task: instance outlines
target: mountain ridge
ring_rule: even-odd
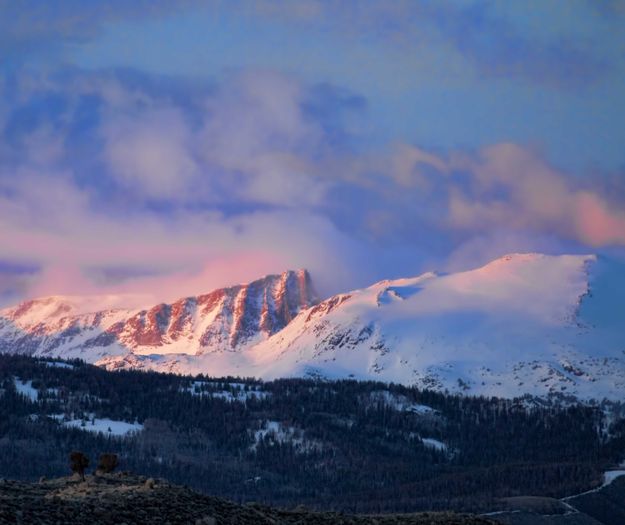
[[[267,275],[249,283],[222,288],[200,295],[181,298],[170,303],[160,303],[149,308],[90,308],[84,312],[84,304],[94,304],[99,297],[83,297],[53,296],[26,301],[14,307],[0,310],[0,349],[40,355],[62,355],[66,357],[81,357],[91,362],[94,356],[84,351],[91,349],[96,356],[119,355],[129,352],[153,353],[164,347],[174,353],[189,351],[198,354],[208,351],[228,351],[238,349],[252,341],[267,337],[284,327],[301,309],[317,303],[317,298],[307,271],[302,269],[295,271],[288,270],[278,275]]]
[[[184,373],[253,376],[269,379],[292,376],[370,379],[395,382],[461,393],[502,396],[565,394],[583,398],[619,398],[625,386],[625,318],[619,306],[625,298],[624,265],[593,255],[547,255],[535,253],[505,255],[473,270],[443,274],[427,272],[415,277],[380,281],[368,287],[338,294],[319,301],[306,270],[264,277],[246,285],[238,285],[123,315],[116,310],[89,313],[73,324],[64,317],[50,317],[52,332],[46,332],[45,321],[28,324],[29,334],[15,334],[7,324],[7,311],[17,320],[20,306],[0,312],[0,349],[25,353],[81,358],[110,369],[135,368]],[[98,333],[88,329],[99,321],[106,329]]]

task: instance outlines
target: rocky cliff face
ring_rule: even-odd
[[[87,305],[83,299],[67,297],[52,297],[28,301],[11,308],[0,311],[0,350],[29,354],[84,358],[90,361],[99,357],[131,353],[144,354],[200,354],[239,350],[247,345],[266,339],[283,328],[302,310],[317,303],[308,271],[285,271],[279,275],[269,275],[250,283],[216,290],[207,294],[184,298],[170,304],[159,304],[148,309],[130,310],[112,308],[98,309],[98,300],[91,300]]]

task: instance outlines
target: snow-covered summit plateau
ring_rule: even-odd
[[[440,275],[430,272],[414,278],[381,281],[369,287],[317,301],[308,273],[303,270],[265,277],[260,280],[145,310],[119,310],[107,307],[86,312],[59,298],[30,301],[0,312],[0,349],[4,351],[64,357],[79,357],[109,368],[130,367],[181,372],[264,377],[304,376],[368,378],[465,393],[506,396],[558,393],[574,395],[583,399],[625,399],[625,264],[601,257],[572,255],[510,254],[471,271]]]

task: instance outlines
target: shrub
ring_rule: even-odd
[[[100,456],[97,468],[97,471],[103,473],[109,473],[113,472],[118,465],[118,457],[116,454],[108,453],[104,453],[100,455]]]

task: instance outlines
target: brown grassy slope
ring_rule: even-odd
[[[194,524],[199,525],[244,524],[274,524],[322,525],[339,524],[368,525],[490,525],[497,522],[484,518],[450,513],[427,513],[375,516],[353,516],[336,513],[314,512],[303,510],[281,510],[259,505],[240,505],[218,498],[202,495],[184,487],[172,485],[163,480],[155,480],[133,475],[116,474],[103,476],[88,476],[84,483],[74,478],[61,478],[34,483],[10,481],[0,481],[0,524],[106,524]]]

